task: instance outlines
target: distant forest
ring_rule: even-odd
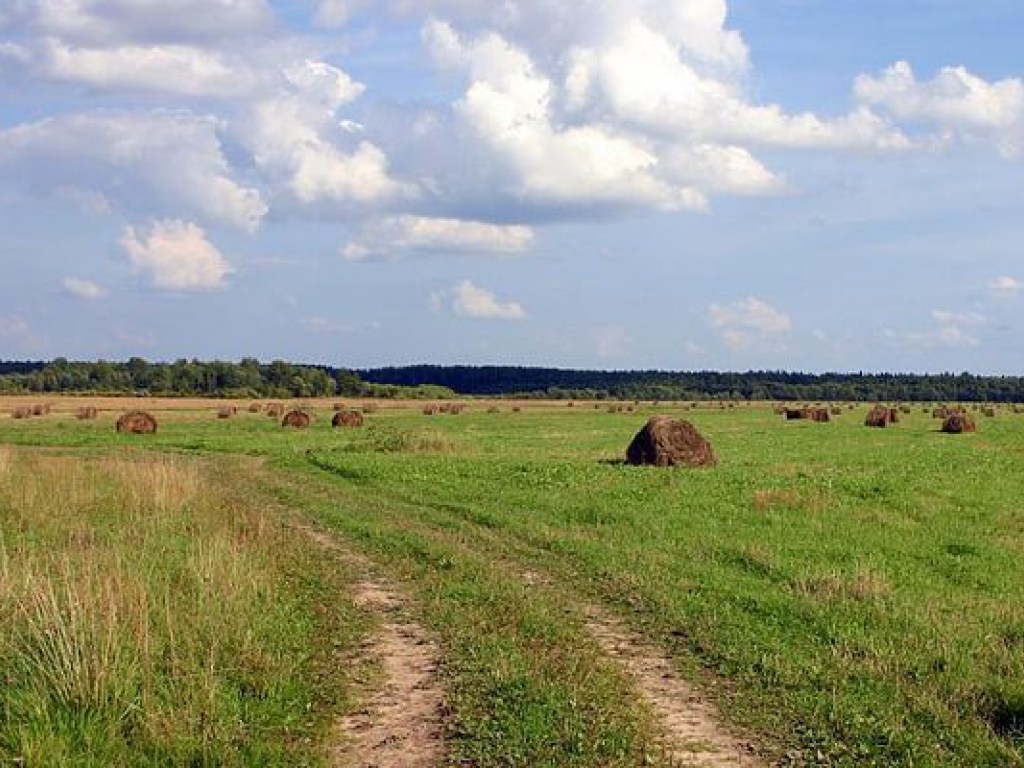
[[[777,371],[724,372],[602,371],[502,366],[440,366],[424,365],[357,370],[274,361],[266,364],[250,357],[237,362],[184,360],[154,363],[135,357],[126,362],[53,360],[48,362],[0,362],[0,393],[59,393],[136,394],[246,398],[325,397],[329,396],[440,399],[464,395],[573,399],[682,400],[707,399],[794,401],[953,401],[1024,402],[1024,377],[1001,377],[946,373],[925,375],[845,373],[808,374]]]
[[[677,400],[710,399],[793,401],[957,401],[1024,402],[1024,377],[1000,377],[945,373],[928,375],[844,373],[807,374],[777,371],[724,372],[600,371],[498,366],[440,366],[421,365],[355,371],[362,380],[382,385],[416,386],[428,384],[443,387],[465,395],[521,395],[560,399],[608,399]]]

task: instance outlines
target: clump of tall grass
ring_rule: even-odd
[[[281,524],[211,486],[197,463],[169,458],[75,460],[66,456],[18,455],[0,450],[0,508],[12,513],[0,536],[0,720],[0,762],[13,760],[32,765],[74,764],[290,764],[298,747],[293,742],[308,721],[309,639],[313,618],[288,569],[287,554],[299,546]]]

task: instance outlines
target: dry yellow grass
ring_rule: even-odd
[[[0,535],[0,665],[0,672],[19,693],[4,703],[19,726],[15,755],[30,765],[56,764],[69,757],[53,746],[70,712],[91,712],[131,734],[134,742],[171,754],[189,744],[201,752],[214,744],[230,751],[247,738],[246,723],[221,711],[235,694],[239,679],[258,690],[270,678],[291,679],[296,661],[280,657],[261,637],[276,605],[283,603],[281,573],[274,560],[288,545],[282,524],[214,489],[197,463],[168,457],[82,459],[0,449],[0,505],[6,516]]]

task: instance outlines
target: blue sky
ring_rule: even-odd
[[[539,0],[6,0],[0,14],[0,358],[277,358],[355,367],[423,362],[613,368],[1023,372],[1024,303],[1024,5],[1017,0],[859,0],[592,0],[581,4]]]

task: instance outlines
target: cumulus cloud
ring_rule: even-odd
[[[792,328],[792,320],[788,315],[763,300],[753,297],[748,297],[727,305],[713,304],[709,307],[708,316],[712,327],[718,330],[726,344],[733,348],[743,348],[756,341],[776,338],[789,332]]]
[[[1018,78],[1010,78],[990,83],[972,74],[965,67],[944,67],[929,81],[918,80],[910,65],[902,60],[886,69],[878,76],[861,75],[855,82],[856,95],[863,104],[883,110],[896,118],[937,130],[946,139],[991,139],[1006,155],[1017,155],[1024,147],[1024,82]]]
[[[221,53],[189,45],[124,45],[111,48],[75,48],[56,40],[48,40],[40,48],[34,64],[41,75],[57,80],[78,83],[99,89],[116,90],[120,89],[150,91],[191,96],[227,96],[251,89],[256,76],[240,63]]]
[[[523,307],[516,301],[500,302],[493,292],[475,285],[467,278],[451,289],[451,309],[457,315],[464,317],[483,319],[516,320],[526,319],[527,314]],[[437,293],[431,296],[431,304],[438,307],[447,295],[441,293]]]
[[[0,131],[0,185],[18,188],[33,195],[48,196],[63,190],[75,190],[94,199],[101,199],[125,211],[143,215],[158,212],[184,211],[251,231],[257,228],[267,209],[258,190],[242,186],[234,180],[221,145],[214,120],[183,113],[158,111],[145,113],[97,112],[50,118]]]
[[[86,300],[94,300],[106,296],[106,290],[96,283],[92,281],[75,277],[66,277],[62,282],[62,286],[67,293],[78,298]]]
[[[1010,276],[999,276],[989,281],[989,289],[991,293],[995,298],[1004,299],[1009,299],[1017,297],[1020,293],[1023,286],[1020,279]]]
[[[223,287],[227,276],[233,271],[225,258],[208,240],[204,231],[195,224],[179,220],[154,221],[147,230],[137,233],[134,227],[125,228],[120,244],[135,267],[149,276],[155,286],[172,290],[199,291]]]
[[[400,254],[406,252],[486,254],[495,255],[510,255],[528,250],[534,242],[534,233],[530,227],[519,225],[498,225],[473,221],[406,215],[373,220],[365,226],[359,237],[350,242],[343,248],[342,255],[348,262]]]

